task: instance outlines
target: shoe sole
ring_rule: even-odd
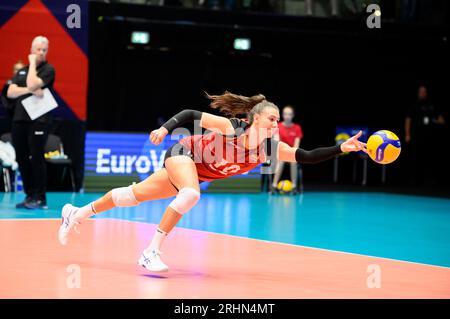
[[[161,273],[162,272],[168,272],[169,269],[167,268],[165,268],[161,270],[154,270],[147,268],[143,262],[139,259],[138,261],[138,265],[141,266],[147,270],[151,272]]]

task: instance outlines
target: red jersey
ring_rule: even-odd
[[[265,152],[263,143],[257,149],[249,150],[244,147],[242,143],[242,138],[245,131],[249,125],[243,121],[236,119],[230,119],[237,134],[232,136],[213,132],[202,135],[194,135],[186,137],[180,140],[179,143],[191,151],[197,169],[199,180],[206,181],[211,181],[241,174],[253,169],[260,164],[266,162],[267,158]]]
[[[303,138],[303,134],[301,126],[298,124],[293,123],[290,127],[286,127],[282,122],[279,122],[278,125],[279,130],[280,140],[281,141],[287,144],[292,147],[293,146],[296,138]]]

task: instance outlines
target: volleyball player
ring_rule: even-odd
[[[176,196],[165,211],[149,245],[141,254],[138,264],[153,272],[168,271],[160,256],[162,243],[184,214],[188,213],[200,199],[199,182],[221,179],[246,172],[267,160],[270,156],[277,160],[286,162],[315,163],[330,159],[343,152],[347,152],[365,150],[365,144],[359,141],[360,132],[339,146],[323,147],[308,151],[290,146],[282,142],[276,142],[271,138],[277,129],[280,116],[278,107],[269,101],[262,95],[247,97],[226,92],[222,95],[208,96],[211,101],[210,107],[220,110],[224,117],[189,109],[181,111],[170,119],[159,128],[151,132],[150,137],[151,142],[156,145],[160,144],[169,133],[188,122],[199,121],[200,126],[211,132],[200,135],[193,135],[183,138],[166,152],[163,167],[138,184],[113,189],[100,198],[80,208],[67,204],[62,208],[62,223],[59,229],[58,237],[61,244],[67,244],[69,232],[86,219],[96,214],[118,207],[136,206],[145,201],[156,200]],[[246,114],[246,120],[236,118],[236,115]]]

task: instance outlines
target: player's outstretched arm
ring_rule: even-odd
[[[332,158],[344,152],[362,151],[366,152],[366,144],[359,141],[358,139],[362,134],[361,130],[359,133],[350,138],[346,141],[340,145],[333,146],[329,147],[323,147],[314,149],[310,151],[305,150],[301,148],[290,147],[289,145],[283,142],[280,142],[278,148],[278,159],[282,161],[290,162],[307,163],[318,163]]]
[[[225,117],[218,116],[204,112],[199,111],[190,109],[187,109],[180,112],[175,115],[165,123],[158,129],[151,132],[150,137],[151,142],[156,145],[160,144],[167,134],[177,128],[182,126],[183,124],[196,121],[199,121],[200,126],[206,129],[224,134],[231,134],[235,131],[229,119]]]

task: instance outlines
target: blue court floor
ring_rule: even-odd
[[[450,267],[450,199],[381,193],[341,192],[307,192],[299,196],[271,196],[267,194],[203,194],[199,204],[182,218],[178,227],[284,243],[393,259],[439,266]],[[79,207],[88,203],[102,194],[95,193],[77,194],[71,193],[48,193],[49,209],[44,211],[15,210],[15,203],[24,199],[24,194],[8,193],[0,193],[0,219],[60,218],[60,208],[68,201]],[[94,218],[110,218],[151,223],[158,223],[164,211],[171,199],[144,203],[137,207],[127,208],[117,208],[99,215]]]

